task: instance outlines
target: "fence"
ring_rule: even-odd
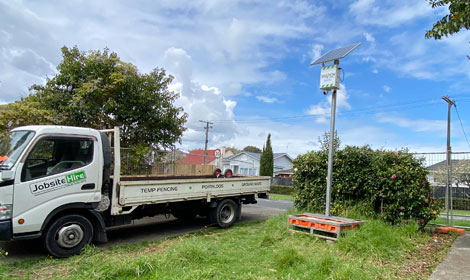
[[[450,156],[451,158],[449,198],[447,205],[445,200],[447,187],[448,170],[446,156],[445,152],[437,153],[415,153],[414,156],[423,160],[423,165],[428,169],[428,180],[433,187],[433,198],[438,200],[441,206],[441,219],[435,220],[439,223],[459,225],[470,225],[470,152],[452,152]]]
[[[152,174],[157,175],[209,175],[213,173],[216,168],[216,165],[202,165],[188,164],[174,163],[176,162],[171,163],[155,162],[152,166]]]
[[[184,175],[188,176],[195,175],[211,175],[217,167],[214,165],[207,165],[187,164],[179,163],[178,160],[183,158],[185,155],[175,150],[155,150],[137,155],[126,148],[121,148],[121,174],[126,175]]]
[[[292,186],[292,178],[278,177],[273,177],[272,180],[271,185],[286,186]]]

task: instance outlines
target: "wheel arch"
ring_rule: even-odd
[[[59,217],[70,214],[76,214],[81,215],[87,218],[91,223],[93,227],[93,241],[98,242],[107,242],[107,237],[105,223],[103,217],[97,212],[93,210],[95,204],[79,203],[73,203],[60,206],[53,210],[46,218],[41,228],[42,233],[51,223],[53,221]]]

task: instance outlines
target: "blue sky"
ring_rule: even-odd
[[[446,13],[446,7],[432,10],[427,1],[387,0],[319,1],[230,1],[16,1],[0,0],[0,103],[8,103],[28,94],[27,88],[34,83],[44,83],[45,77],[54,75],[61,58],[60,47],[77,45],[81,50],[110,48],[125,61],[133,63],[144,73],[161,66],[176,77],[171,89],[180,93],[181,97],[177,102],[190,115],[180,148],[186,149],[204,147],[204,129],[199,120],[213,121],[209,142],[210,147],[232,146],[240,148],[250,144],[261,147],[271,132],[274,152],[287,152],[293,156],[318,148],[318,136],[329,130],[330,96],[324,96],[319,89],[320,66],[309,67],[311,61],[329,50],[361,42],[361,46],[340,62],[345,74],[338,94],[337,129],[343,145],[363,145],[394,150],[406,147],[412,151],[425,152],[445,151],[447,107],[441,97],[447,95],[455,99],[464,130],[453,108],[452,113],[452,144],[454,151],[470,151],[463,130],[470,136],[470,62],[466,56],[470,51],[470,33],[466,30],[439,41],[424,39],[425,31]]]

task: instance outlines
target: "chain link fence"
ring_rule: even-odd
[[[466,226],[470,226],[470,152],[452,152],[450,156],[450,178],[448,207],[446,207],[446,196],[448,172],[448,166],[445,152],[435,152],[431,153],[414,153],[414,156],[423,160],[423,165],[428,169],[428,181],[433,187],[433,198],[438,200],[441,207],[441,212],[440,217],[445,219],[445,224],[461,224]],[[442,219],[438,220],[442,224]]]

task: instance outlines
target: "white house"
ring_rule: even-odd
[[[223,170],[230,168],[234,174],[251,175],[259,176],[260,162],[261,154],[257,153],[247,152],[243,151],[243,152],[223,159]],[[274,176],[277,175],[277,172],[284,170],[292,169],[293,167],[292,158],[288,154],[284,153],[273,153],[274,165]]]

